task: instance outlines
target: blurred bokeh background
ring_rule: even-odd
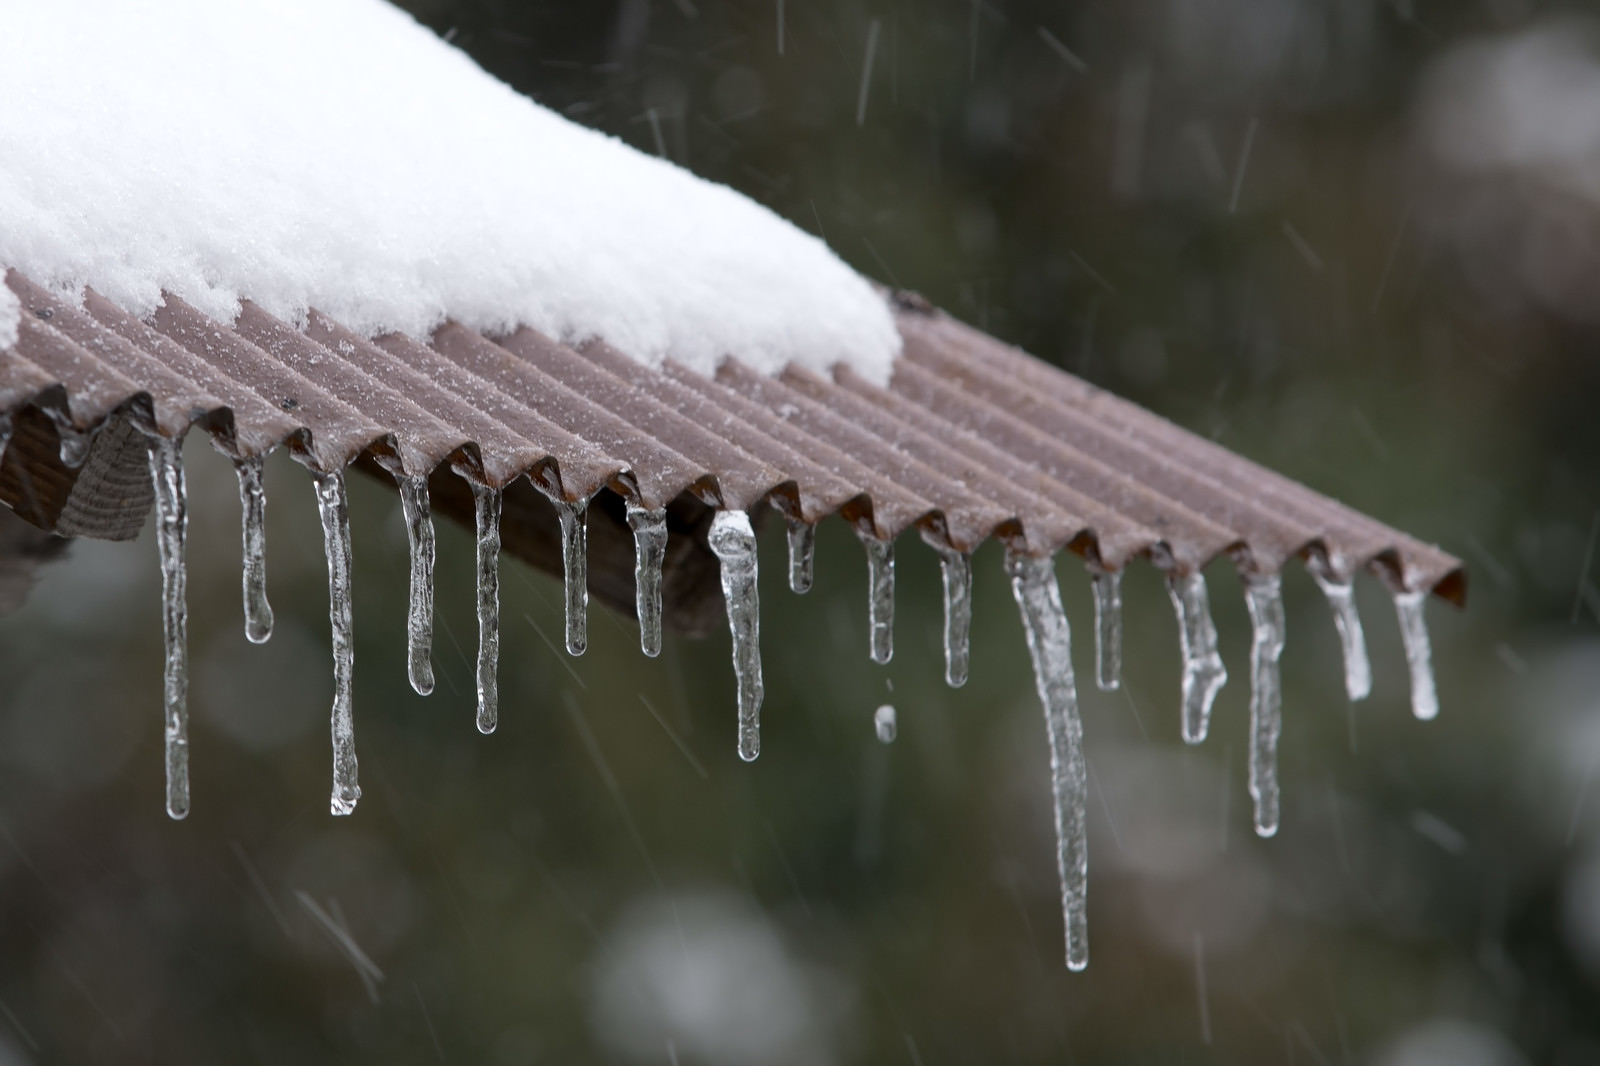
[[[897,656],[884,668],[867,659],[865,559],[841,521],[822,527],[815,590],[797,598],[783,585],[781,524],[762,535],[765,747],[755,765],[737,760],[727,634],[640,656],[634,626],[594,604],[586,656],[559,655],[559,584],[512,561],[504,566],[500,731],[473,729],[471,539],[440,527],[436,694],[419,699],[404,679],[405,534],[392,490],[354,477],[357,739],[365,797],[351,819],[328,816],[330,679],[324,558],[309,477],[282,454],[269,463],[269,580],[278,629],[263,648],[246,643],[240,616],[238,502],[230,465],[190,437],[193,815],[177,824],[162,812],[160,602],[154,543],[77,543],[0,633],[0,1063],[1057,1063],[1574,1064],[1600,1062],[1600,698],[1600,27],[1585,5],[1513,0],[629,0],[588,4],[411,0],[413,13],[497,75],[558,111],[739,189],[825,239],[852,265],[1463,557],[1473,571],[1470,608],[1430,605],[1443,716],[1413,721],[1392,606],[1374,578],[1359,585],[1377,682],[1370,701],[1348,705],[1328,609],[1303,570],[1288,575],[1282,831],[1256,840],[1245,787],[1248,621],[1228,563],[1209,571],[1231,680],[1204,746],[1179,741],[1177,634],[1157,572],[1141,563],[1128,574],[1125,691],[1081,691],[1091,777],[1090,969],[1064,969],[1044,736],[1019,623],[993,544],[978,556],[971,683],[943,687],[936,557],[912,538],[900,545]],[[1088,577],[1073,556],[1058,562],[1082,679],[1091,676]],[[314,911],[347,929],[369,966],[334,945]],[[895,705],[900,737],[880,745],[872,714]]]

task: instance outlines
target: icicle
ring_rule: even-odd
[[[497,670],[500,640],[499,609],[499,579],[500,527],[503,499],[501,490],[470,482],[473,491],[475,507],[477,582],[477,611],[479,631],[479,644],[477,666],[477,729],[484,734],[492,733],[497,726],[498,716]]]
[[[1210,612],[1204,575],[1196,571],[1184,576],[1169,575],[1167,581],[1168,591],[1180,623],[1180,646],[1183,663],[1182,690],[1182,736],[1187,743],[1196,744],[1204,740],[1208,731],[1210,713],[1216,696],[1227,680],[1227,673],[1217,647],[1217,634]]]
[[[937,547],[940,558],[944,603],[944,648],[947,684],[951,687],[961,687],[968,681],[972,606],[971,555],[948,548]]]
[[[242,588],[246,635],[251,643],[264,644],[271,636],[274,618],[266,593],[264,548],[265,526],[264,457],[259,455],[237,461],[235,467],[239,482],[242,512],[242,538],[243,560]]]
[[[636,553],[636,612],[639,620],[641,649],[646,656],[658,657],[662,648],[662,570],[668,538],[665,509],[645,509],[630,502],[627,507],[627,520],[634,537]]]
[[[800,595],[807,592],[812,588],[814,568],[815,525],[790,517],[787,521],[787,530],[789,565],[789,584],[792,591]]]
[[[333,752],[333,787],[329,810],[335,815],[348,815],[352,813],[361,794],[353,732],[352,680],[353,670],[352,556],[347,498],[343,472],[316,476],[315,485],[329,571],[329,607],[333,654],[335,691],[331,720]]]
[[[1431,645],[1425,619],[1424,608],[1428,594],[1427,590],[1396,593],[1394,598],[1411,678],[1412,706],[1415,717],[1420,720],[1432,720],[1439,714],[1439,704],[1431,658]]]
[[[587,582],[586,517],[587,500],[575,502],[554,498],[552,502],[558,514],[561,529],[565,590],[566,648],[570,655],[577,656],[584,654],[587,646],[587,629],[586,612],[588,599]]]
[[[866,550],[869,564],[869,606],[870,654],[873,661],[882,664],[890,663],[893,654],[894,590],[894,545],[892,540],[883,540],[864,532],[858,534]]]
[[[0,415],[0,454],[2,456],[9,443],[13,430],[13,425],[11,417],[7,415]]]
[[[175,820],[186,818],[190,808],[188,761],[186,556],[186,492],[180,441],[154,435],[148,440],[150,469],[156,504],[156,528],[163,589],[163,631],[165,651],[164,684],[164,735],[167,813]]]
[[[1245,589],[1252,624],[1251,711],[1251,741],[1249,765],[1249,790],[1254,802],[1254,823],[1257,836],[1270,837],[1278,831],[1280,817],[1277,748],[1281,730],[1281,691],[1279,661],[1286,639],[1285,616],[1281,594],[1281,576],[1271,575],[1246,578]]]
[[[1121,570],[1107,570],[1091,566],[1096,625],[1097,684],[1102,691],[1115,691],[1119,689],[1122,664]]]
[[[743,511],[725,510],[715,514],[708,538],[710,546],[721,562],[721,578],[733,644],[732,656],[738,690],[738,752],[743,761],[752,761],[759,755],[760,745],[759,713],[763,695],[759,641],[759,627],[756,542],[748,515]]]
[[[897,716],[895,708],[891,705],[882,705],[875,710],[874,717],[874,724],[876,735],[880,742],[887,745],[893,743],[897,735]]]
[[[1061,603],[1053,561],[1007,551],[1006,566],[1025,629],[1049,739],[1057,846],[1057,862],[1062,891],[1067,967],[1082,971],[1088,964],[1086,807],[1088,783],[1071,656],[1070,626]]]
[[[1322,565],[1314,564],[1308,568],[1329,603],[1341,641],[1347,697],[1352,701],[1359,701],[1369,697],[1372,686],[1372,674],[1361,620],[1355,603],[1353,585],[1349,580],[1340,580]]]
[[[436,551],[427,480],[425,476],[396,475],[410,549],[410,579],[407,624],[408,654],[408,676],[413,689],[421,696],[433,693],[435,682],[431,661],[434,614],[434,574]]]

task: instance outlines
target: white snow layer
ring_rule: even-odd
[[[0,351],[10,348],[17,340],[21,311],[20,299],[9,289],[0,283]]]
[[[448,317],[491,333],[525,325],[571,342],[598,336],[650,366],[670,357],[707,373],[729,354],[770,373],[792,361],[822,371],[843,360],[873,380],[885,381],[900,341],[883,300],[821,242],[743,196],[562,118],[492,78],[461,53],[382,0],[53,0],[4,3],[0,48],[0,264],[67,291],[88,285],[136,314],[148,315],[168,289],[214,317],[231,321],[244,297],[293,322],[313,306],[368,336],[391,330],[422,338]],[[15,311],[0,302],[0,342],[15,328]]]

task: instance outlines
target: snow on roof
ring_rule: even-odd
[[[159,5],[57,0],[9,7],[0,50],[0,262],[65,291],[89,285],[136,315],[150,314],[169,290],[216,318],[232,320],[244,296],[294,322],[313,307],[370,336],[393,330],[422,338],[448,317],[489,333],[524,325],[571,342],[597,336],[650,366],[670,357],[707,373],[729,354],[770,373],[791,362],[822,371],[843,360],[874,381],[884,381],[901,342],[882,299],[822,243],[740,194],[560,117],[501,84],[404,13],[379,0],[169,0]],[[13,342],[17,311],[0,286],[0,349]]]

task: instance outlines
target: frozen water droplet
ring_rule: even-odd
[[[708,538],[710,547],[720,560],[722,586],[725,598],[733,646],[732,656],[738,691],[738,749],[740,757],[747,762],[756,759],[760,750],[760,709],[763,693],[759,640],[758,577],[756,541],[748,515],[743,511],[725,510],[715,514]]]
[[[329,607],[334,665],[334,699],[331,717],[331,731],[333,750],[333,786],[329,809],[333,815],[350,815],[361,795],[353,731],[353,651],[352,558],[347,496],[343,472],[315,477],[315,487],[329,573]]]
[[[1180,630],[1180,647],[1183,663],[1182,686],[1182,736],[1187,743],[1198,744],[1206,738],[1213,701],[1227,679],[1227,673],[1217,647],[1217,633],[1210,613],[1206,582],[1202,573],[1196,571],[1186,575],[1168,574],[1167,583],[1168,591],[1178,617]]]
[[[477,667],[477,729],[484,734],[492,733],[497,727],[498,709],[497,668],[500,642],[499,605],[498,589],[499,583],[500,524],[503,501],[501,490],[471,482],[475,505],[477,582],[477,612],[479,631],[479,645]]]
[[[1097,686],[1103,691],[1119,690],[1122,665],[1122,609],[1120,587],[1122,571],[1091,568],[1094,599],[1096,628]]]
[[[1414,716],[1420,720],[1432,720],[1439,714],[1439,704],[1431,657],[1431,645],[1424,612],[1428,591],[1398,592],[1394,598],[1411,679],[1411,697]]]
[[[787,522],[787,530],[789,569],[789,584],[792,591],[801,594],[808,592],[813,585],[814,565],[815,525],[791,517]]]
[[[270,638],[274,620],[265,587],[265,526],[264,457],[259,455],[240,460],[235,465],[241,496],[243,565],[242,586],[246,636],[251,643],[262,644]]]
[[[427,477],[396,475],[410,549],[410,578],[407,623],[408,675],[411,686],[418,694],[426,696],[434,691],[435,681],[431,661],[434,615],[434,573],[436,551]]]
[[[190,808],[188,761],[186,556],[186,491],[180,441],[154,435],[148,441],[150,470],[155,497],[157,542],[163,586],[164,688],[164,739],[167,812],[172,819],[186,818]]]
[[[573,502],[553,497],[552,502],[559,517],[562,541],[565,592],[566,648],[570,655],[577,656],[584,654],[587,646],[587,572],[586,517],[587,500]]]
[[[882,744],[892,744],[897,737],[897,716],[895,708],[891,705],[882,705],[875,710],[874,717],[874,725],[877,737]]]
[[[1280,794],[1277,767],[1277,751],[1281,728],[1281,683],[1279,661],[1286,639],[1286,625],[1281,593],[1281,576],[1250,576],[1245,583],[1246,598],[1252,623],[1251,708],[1250,729],[1249,790],[1254,802],[1254,829],[1260,837],[1270,837],[1278,831],[1280,817]]]
[[[627,520],[634,537],[636,553],[636,611],[639,623],[641,649],[646,656],[657,657],[662,650],[662,572],[668,537],[665,509],[645,509],[630,502],[627,507]]]
[[[1352,701],[1359,701],[1369,697],[1372,686],[1372,675],[1362,622],[1355,603],[1353,585],[1350,581],[1337,579],[1324,566],[1313,564],[1308,568],[1328,602],[1341,641],[1347,697]]]
[[[880,539],[868,533],[861,533],[860,538],[866,550],[869,566],[869,604],[870,654],[873,661],[883,665],[890,662],[893,655],[894,589],[894,541]]]
[[[970,650],[970,634],[972,614],[972,581],[971,558],[969,554],[943,547],[937,548],[940,558],[944,605],[944,648],[947,684],[951,687],[961,687],[968,681]]]
[[[1043,706],[1049,741],[1057,846],[1057,862],[1062,891],[1067,967],[1081,972],[1088,964],[1087,915],[1087,843],[1086,828],[1087,774],[1071,656],[1070,627],[1060,599],[1053,561],[1007,551],[1006,567],[1027,637],[1039,697]]]

